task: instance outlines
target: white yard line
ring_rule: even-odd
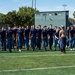
[[[49,67],[41,68],[37,68],[25,69],[21,69],[9,70],[0,70],[0,72],[12,72],[25,71],[36,70],[40,70],[53,69],[57,69],[70,68],[75,68],[75,66],[61,66],[57,67]]]
[[[1,57],[7,58],[10,57],[8,58],[20,57],[36,57],[49,56],[75,56],[75,54],[51,54],[49,55],[27,55],[21,56],[23,55],[19,56],[0,56]]]

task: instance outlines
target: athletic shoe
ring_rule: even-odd
[[[74,49],[69,49],[72,51]]]
[[[21,52],[21,49],[19,49],[19,52]]]

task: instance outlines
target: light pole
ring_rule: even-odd
[[[35,1],[35,12],[36,10],[36,0]]]
[[[33,0],[32,1],[32,9],[33,7]]]
[[[67,7],[67,5],[65,4],[62,6],[64,7],[64,11],[65,11],[65,7]]]
[[[36,0],[32,0],[32,9],[33,7],[36,11]],[[34,5],[34,3],[35,3],[35,4]]]

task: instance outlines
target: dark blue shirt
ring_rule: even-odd
[[[69,34],[70,30],[66,30],[68,38],[69,38]]]
[[[55,34],[56,32],[56,30],[52,30],[54,31]]]
[[[41,34],[42,30],[41,29],[37,29],[36,36],[37,37],[41,37]]]
[[[48,29],[48,35],[50,35],[50,37],[53,37],[54,31],[53,29]]]
[[[30,29],[31,36],[36,36],[36,29]]]
[[[24,29],[25,36],[26,36],[30,37],[29,36],[30,29],[26,29],[25,31]]]
[[[18,37],[22,37],[22,32],[23,34],[22,30],[17,30]]]
[[[21,29],[22,33],[21,36],[24,37],[24,34],[23,36],[24,32],[24,29]]]
[[[56,32],[53,34],[57,37],[59,37],[59,31],[57,32]]]
[[[7,37],[12,37],[13,33],[13,31],[11,30],[7,30],[6,33],[7,33]]]
[[[71,37],[74,37],[74,30],[70,30],[70,32],[69,32]]]
[[[17,30],[18,29],[14,29],[13,32],[15,38],[16,38]]]
[[[42,30],[42,33],[43,37],[47,37],[47,30]]]
[[[0,31],[1,35],[1,38],[6,38],[6,30],[2,30]]]
[[[0,30],[0,35],[2,31],[3,30]]]

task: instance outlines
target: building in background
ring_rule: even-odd
[[[50,23],[51,25],[52,23],[53,27],[56,26],[60,27],[65,26],[65,27],[69,26],[68,20],[69,16],[69,11],[47,11],[49,12],[45,11],[47,12],[36,12],[35,15],[35,26],[38,27],[36,26],[41,25],[43,27],[45,25],[49,27]]]

